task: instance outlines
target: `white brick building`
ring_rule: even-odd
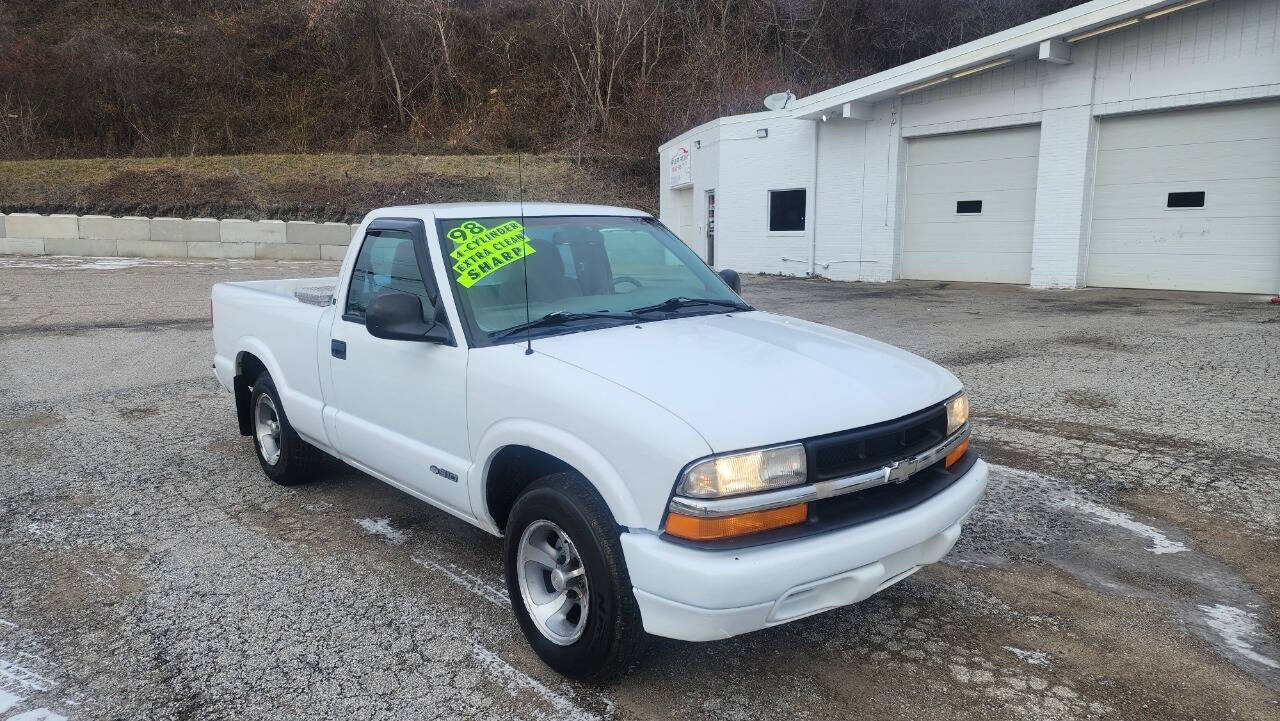
[[[1280,284],[1280,0],[1097,0],[791,103],[782,110],[726,117],[701,125],[662,145],[661,218],[716,267],[870,281],[921,279],[1008,282],[1043,287],[1101,286],[1276,293]]]

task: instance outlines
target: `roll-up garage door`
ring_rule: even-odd
[[[1090,236],[1087,285],[1097,286],[1261,293],[1280,292],[1280,102],[1263,102],[1107,118],[1101,120]]]
[[[1039,143],[1039,126],[1024,127],[908,139],[901,278],[1017,283],[1029,283]]]

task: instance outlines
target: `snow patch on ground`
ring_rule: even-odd
[[[1253,644],[1245,639],[1262,639],[1264,635],[1259,628],[1256,615],[1234,606],[1219,603],[1212,606],[1200,605],[1198,607],[1205,617],[1207,624],[1219,634],[1227,645],[1241,655],[1264,666],[1275,669],[1280,669],[1280,662],[1261,654],[1254,650]]]
[[[1172,539],[1160,529],[1136,520],[1130,513],[1114,509],[1091,500],[1062,480],[1033,472],[996,464],[990,464],[991,473],[1000,481],[1033,489],[1053,508],[1077,511],[1086,517],[1090,522],[1117,527],[1147,539],[1151,545],[1145,550],[1155,554],[1181,553],[1190,549],[1184,544]]]
[[[54,681],[43,676],[29,668],[8,659],[0,658],[0,712],[7,712],[19,706],[28,699],[16,692],[37,693],[47,692],[57,685]],[[67,721],[67,718],[45,707],[35,709],[8,716],[7,721]],[[30,654],[21,654],[38,660],[40,658]]]
[[[141,265],[168,265],[165,261],[146,260],[135,258],[97,258],[66,256],[39,256],[37,257],[10,257],[0,258],[0,267],[24,269],[87,270],[114,270],[130,268]]]
[[[11,692],[0,688],[0,713],[6,712],[21,703],[25,699]]]
[[[144,264],[144,260],[131,258],[86,258],[66,256],[42,256],[34,257],[0,258],[0,267],[24,269],[85,270],[112,270],[129,268]],[[145,264],[162,264],[155,261],[150,261]]]
[[[48,691],[56,684],[51,680],[22,665],[6,659],[0,658],[0,684],[11,689],[15,687],[38,692]]]
[[[367,534],[377,536],[394,545],[401,545],[407,540],[408,536],[404,531],[395,528],[390,525],[389,518],[365,518],[363,519],[353,519]]]
[[[551,718],[575,721],[601,721],[601,717],[578,706],[568,697],[555,691],[533,677],[510,664],[482,645],[475,643],[473,647],[473,654],[485,671],[501,684],[513,698],[525,698],[531,693],[546,702],[553,711]]]
[[[54,712],[47,708],[40,708],[35,710],[29,711],[9,717],[8,721],[67,721],[67,717],[61,715]]]
[[[68,721],[67,717],[46,706],[38,706],[41,702],[48,703],[51,699],[42,695],[57,691],[59,684],[45,674],[51,674],[50,663],[42,656],[5,646],[0,651],[4,655],[0,657],[0,714],[13,714],[0,717],[5,721]],[[18,628],[18,624],[0,618],[0,633],[13,628]],[[59,702],[74,706],[81,705],[69,698],[61,698]],[[43,673],[36,671],[35,667],[46,669]]]
[[[1051,657],[1047,654],[1041,651],[1025,650],[1010,646],[1002,646],[1003,649],[1012,653],[1020,659],[1031,665],[1047,667],[1051,665]]]
[[[443,564],[428,558],[415,557],[411,559],[420,565],[443,574],[454,583],[496,605],[509,610],[511,606],[511,602],[505,589],[499,586],[495,586],[484,579],[451,563]]]
[[[1155,554],[1177,553],[1187,551],[1187,547],[1182,543],[1169,539],[1164,533],[1153,527],[1135,520],[1130,514],[1112,509],[1093,502],[1078,498],[1067,498],[1062,501],[1062,505],[1079,510],[1093,517],[1094,522],[1107,524],[1128,530],[1151,541],[1151,545],[1146,550]]]
[[[73,269],[92,270],[112,270],[123,269],[137,266],[142,264],[142,260],[123,258],[103,258],[68,267]]]
[[[1032,543],[1040,544],[1041,557],[1102,592],[1162,601],[1187,624],[1190,631],[1212,645],[1216,651],[1268,686],[1274,686],[1280,663],[1274,639],[1260,619],[1264,602],[1235,570],[1198,551],[1177,527],[1160,528],[1138,520],[1142,517],[1095,501],[1085,488],[1076,487],[1062,479],[992,464],[991,477],[998,494],[1025,500],[1023,506],[1012,505],[1012,510],[988,506],[979,509],[979,521],[1017,527],[1036,517],[1036,509],[1045,507],[1073,517],[1067,527],[1042,536],[1028,534]],[[1133,538],[1136,543],[1099,543],[1080,525],[1084,523],[1109,527],[1108,536]],[[1136,572],[1153,574],[1173,582],[1168,586],[1129,580]],[[1189,589],[1170,595],[1168,588]]]
[[[48,269],[58,269],[65,266],[46,263],[33,262],[25,259],[0,258],[0,267],[11,268]]]

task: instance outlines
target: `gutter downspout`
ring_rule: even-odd
[[[817,234],[818,230],[817,224],[818,210],[818,179],[819,157],[819,133],[822,120],[814,120],[813,153],[812,198],[812,211],[809,219],[811,227],[811,245],[809,263],[809,277],[817,276],[816,267]]]

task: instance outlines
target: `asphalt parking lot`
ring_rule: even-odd
[[[898,345],[945,365],[964,381],[973,397],[977,449],[994,465],[989,493],[953,554],[865,603],[745,637],[704,645],[656,641],[640,669],[604,687],[570,684],[546,669],[527,648],[509,611],[497,540],[340,464],[316,484],[288,489],[269,483],[255,462],[250,440],[237,435],[230,399],[210,377],[209,286],[220,280],[333,274],[337,264],[0,257],[0,719],[429,718],[634,719],[910,718],[915,719],[1280,719],[1280,308],[1243,296],[1107,290],[1035,291],[1021,287],[909,282],[883,286],[747,276],[743,294],[758,307],[824,322]]]

